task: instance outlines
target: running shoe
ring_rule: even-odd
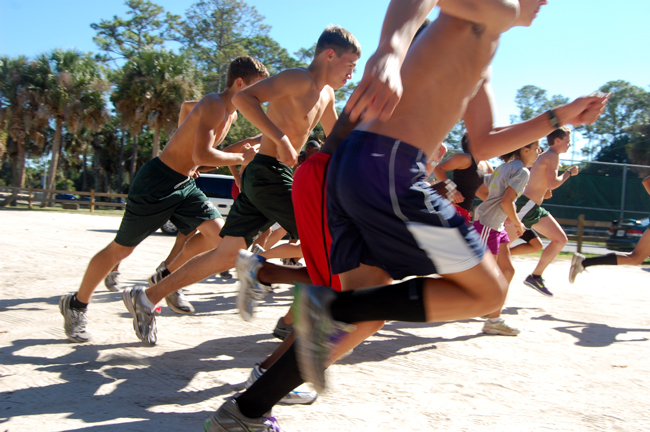
[[[191,303],[185,297],[183,289],[180,289],[165,297],[165,300],[169,308],[175,312],[181,314],[187,314],[194,313],[195,309]]]
[[[489,319],[486,321],[483,327],[482,332],[487,334],[496,335],[515,336],[519,334],[520,330],[510,326],[501,318],[496,321],[492,321]]]
[[[231,279],[232,277],[232,275],[229,270],[227,270],[220,273],[219,274],[220,278],[225,279]]]
[[[156,316],[160,313],[160,308],[151,309],[144,305],[142,299],[146,295],[144,287],[136,286],[137,287],[126,288],[123,292],[123,301],[128,311],[133,317],[133,326],[137,336],[144,344],[151,346],[155,345],[157,341]]]
[[[543,278],[536,278],[530,275],[525,279],[524,284],[534,289],[544,295],[549,296],[553,296],[553,294],[549,291],[545,285]]]
[[[303,264],[299,262],[300,261],[293,258],[284,258],[281,260],[283,265],[288,266],[302,267],[304,265]]]
[[[74,295],[75,294],[70,294],[61,297],[59,303],[60,312],[64,318],[64,330],[67,337],[71,342],[83,343],[91,340],[93,338],[87,329],[87,309],[76,309],[71,307],[70,303]]]
[[[254,244],[251,248],[251,253],[258,255],[260,255],[266,251],[258,244]]]
[[[119,277],[120,273],[117,271],[111,271],[107,276],[104,281],[105,286],[109,291],[114,292],[118,292],[119,288],[117,287],[119,283]]]
[[[583,267],[583,263],[585,256],[579,253],[574,253],[572,258],[570,270],[569,275],[569,283],[573,284],[577,275],[583,272],[586,269]]]
[[[285,340],[291,332],[293,329],[293,325],[291,324],[285,324],[283,320],[283,316],[278,321],[273,331],[273,336],[281,340]]]
[[[301,376],[307,382],[311,382],[318,393],[322,393],[326,385],[325,371],[332,344],[339,340],[341,332],[352,332],[356,326],[333,321],[330,312],[330,306],[336,295],[334,290],[327,287],[296,284],[294,292],[294,309],[293,313],[297,335],[297,347],[296,354]]]
[[[167,269],[165,261],[162,261],[156,269],[156,272],[162,272]]]
[[[315,391],[311,391],[303,384],[289,393],[279,401],[279,404],[289,405],[298,404],[303,404],[308,405],[313,403],[317,399],[318,395]],[[244,386],[248,389],[256,380],[260,378],[265,371],[260,367],[259,363],[255,365]]]
[[[148,278],[148,283],[150,287],[155,285],[157,284],[165,278],[163,271],[167,270],[166,266],[164,266],[164,261],[156,270],[156,272]]]
[[[240,411],[234,396],[230,398],[209,418],[205,421],[204,426],[205,432],[280,432],[280,428],[276,419],[269,412],[267,416],[253,419],[244,416]]]
[[[242,317],[246,321],[251,321],[253,318],[254,310],[258,302],[262,300],[266,294],[270,291],[270,287],[260,282],[257,277],[259,270],[267,260],[262,257],[243,249],[239,251],[236,261],[236,271],[240,282],[237,300],[237,306]]]

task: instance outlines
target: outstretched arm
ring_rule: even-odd
[[[487,75],[477,93],[468,104],[464,118],[470,140],[470,151],[476,160],[487,160],[511,152],[531,143],[551,133],[556,128],[551,124],[549,115],[545,113],[526,121],[503,127],[495,128],[493,114],[493,102],[494,98],[488,76]],[[561,125],[571,124],[575,126],[594,123],[605,109],[610,94],[581,97],[568,104],[557,106],[554,111]]]
[[[463,153],[461,154],[457,154],[453,156],[444,162],[441,163],[436,166],[433,171],[435,175],[438,180],[443,181],[448,179],[446,172],[455,170],[460,169],[465,169],[471,167],[471,155]]]
[[[650,194],[650,176],[647,176],[642,182],[642,183],[648,194]]]
[[[427,16],[437,4],[437,0],[392,0],[388,7],[383,24],[378,47],[374,54],[367,61],[363,76],[357,87],[346,104],[345,111],[353,122],[362,117],[365,122],[378,118],[382,121],[386,121],[390,117],[401,97],[403,89],[400,74],[400,69],[413,38],[416,32]]]

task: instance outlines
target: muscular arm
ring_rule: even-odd
[[[282,98],[302,94],[311,82],[303,71],[296,69],[288,69],[272,77],[265,79],[238,92],[232,99],[233,104],[245,117],[265,135],[276,143],[280,161],[292,166],[296,163],[297,153],[289,139],[282,130],[270,120],[261,107],[261,103],[274,101]]]
[[[551,133],[554,129],[551,125],[548,115],[545,113],[526,121],[503,127],[495,128],[493,115],[494,111],[493,104],[494,97],[489,79],[487,75],[474,97],[469,101],[464,118],[470,139],[470,150],[476,160],[487,160],[511,152],[531,143]],[[581,97],[568,104],[559,106],[554,109],[561,124],[571,124],[575,125],[590,124],[596,121],[605,108],[609,95]]]
[[[435,167],[433,171],[435,175],[438,180],[443,181],[448,179],[446,172],[455,170],[460,169],[465,169],[471,166],[471,155],[462,153],[464,154],[458,154],[453,156],[446,161],[439,164]]]
[[[427,16],[437,4],[437,0],[392,0],[388,7],[382,27],[379,44],[377,49],[367,62],[362,79],[346,104],[345,111],[353,122],[359,119],[363,112],[363,120],[368,121],[378,118],[382,121],[386,121],[391,115],[401,97],[403,89],[400,74],[400,69],[413,38],[416,32]]]
[[[330,155],[333,154],[340,144],[355,127],[360,123],[360,119],[353,121],[350,120],[350,115],[344,112],[343,111],[334,125],[330,134],[328,134],[324,144],[321,147],[320,151]]]
[[[244,162],[244,157],[242,153],[234,153],[224,152],[213,148],[217,137],[216,133],[226,115],[225,107],[222,103],[212,100],[204,100],[200,110],[200,116],[197,123],[192,157],[193,161],[196,165],[214,167],[226,165],[237,165]]]
[[[558,170],[559,159],[559,155],[553,153],[548,155],[548,159],[546,161],[546,180],[548,189],[552,191],[552,190],[556,189],[562,185],[571,176],[569,170],[567,170],[560,176]]]
[[[333,129],[338,117],[335,109],[334,104],[335,98],[332,90],[332,98],[326,108],[320,120],[322,126],[326,136],[329,136]]]

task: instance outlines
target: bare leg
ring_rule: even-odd
[[[299,259],[303,257],[302,249],[300,243],[286,243],[274,247],[265,251],[260,255],[267,259],[280,258],[294,258]]]
[[[195,257],[190,260],[176,271],[155,285],[145,290],[148,299],[155,304],[161,301],[163,298],[180,289],[200,281],[211,275],[227,270],[234,267],[238,249],[246,249],[246,243],[243,237],[234,237],[226,236],[218,247]]]
[[[181,251],[175,259],[167,266],[168,270],[172,273],[177,270],[191,258],[207,251],[218,247],[222,240],[219,235],[220,231],[224,224],[224,220],[221,218],[205,221],[198,226],[199,233],[191,237],[184,245]]]
[[[271,229],[269,228],[256,239],[253,243],[253,244],[257,244],[263,248],[265,248],[265,245],[268,238],[271,233]]]
[[[275,283],[291,284],[298,283],[311,284],[312,282],[310,278],[306,267],[283,266],[267,262],[266,261],[260,269],[257,276],[259,281],[268,285]]]
[[[187,235],[183,234],[179,231],[176,237],[175,242],[168,256],[164,261],[166,266],[170,265],[173,261],[179,254],[183,248],[187,240],[193,236],[196,232],[196,229]]]
[[[515,270],[512,264],[511,257],[510,255],[511,251],[506,244],[502,244],[499,250],[499,253],[497,257],[497,262],[498,268],[501,273],[507,282],[506,292],[503,298],[503,302],[499,308],[493,313],[489,314],[489,318],[495,318],[500,317],[505,301],[510,284],[513,278],[514,278]]]
[[[565,233],[555,219],[551,216],[545,216],[536,224],[531,227],[552,241],[544,250],[536,267],[533,272],[534,275],[541,276],[544,271],[557,256],[567,242],[567,238]]]
[[[97,286],[103,281],[111,270],[121,261],[131,254],[135,247],[128,247],[120,245],[113,241],[105,248],[96,254],[90,261],[81,283],[76,299],[83,303],[89,303],[92,295]]]
[[[269,235],[264,245],[260,245],[262,246],[266,249],[270,249],[271,248],[281,240],[286,234],[286,230],[283,229],[285,228],[278,228]]]
[[[511,248],[510,249],[510,255],[519,255],[530,254],[535,253],[543,249],[543,244],[539,238],[535,237],[529,242],[525,242]],[[519,237],[516,232],[512,223],[506,223],[505,228],[509,238],[511,239],[511,243]]]
[[[618,265],[641,265],[647,257],[650,256],[650,229],[646,230],[633,251],[629,253],[625,254],[617,254],[617,261]]]

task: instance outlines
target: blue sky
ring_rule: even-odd
[[[650,40],[650,0],[550,0],[549,5],[543,7],[531,28],[515,28],[504,35],[493,65],[493,84],[496,96],[497,120],[499,124],[509,124],[509,115],[517,112],[513,99],[518,88],[530,84],[546,89],[550,95],[559,94],[572,98],[593,92],[608,81],[622,79],[649,90],[650,83],[650,58],[647,54],[647,45]],[[0,55],[21,55],[32,56],[56,48],[77,48],[84,51],[98,51],[92,40],[94,33],[89,24],[115,15],[125,16],[126,8],[121,0],[0,0]],[[366,60],[376,46],[388,0],[247,0],[248,4],[256,7],[259,13],[266,17],[265,23],[271,26],[271,36],[291,53],[302,47],[310,47],[328,24],[340,25],[351,31],[361,43],[363,52],[353,80],[359,80]],[[170,12],[182,15],[196,0],[153,0]]]

